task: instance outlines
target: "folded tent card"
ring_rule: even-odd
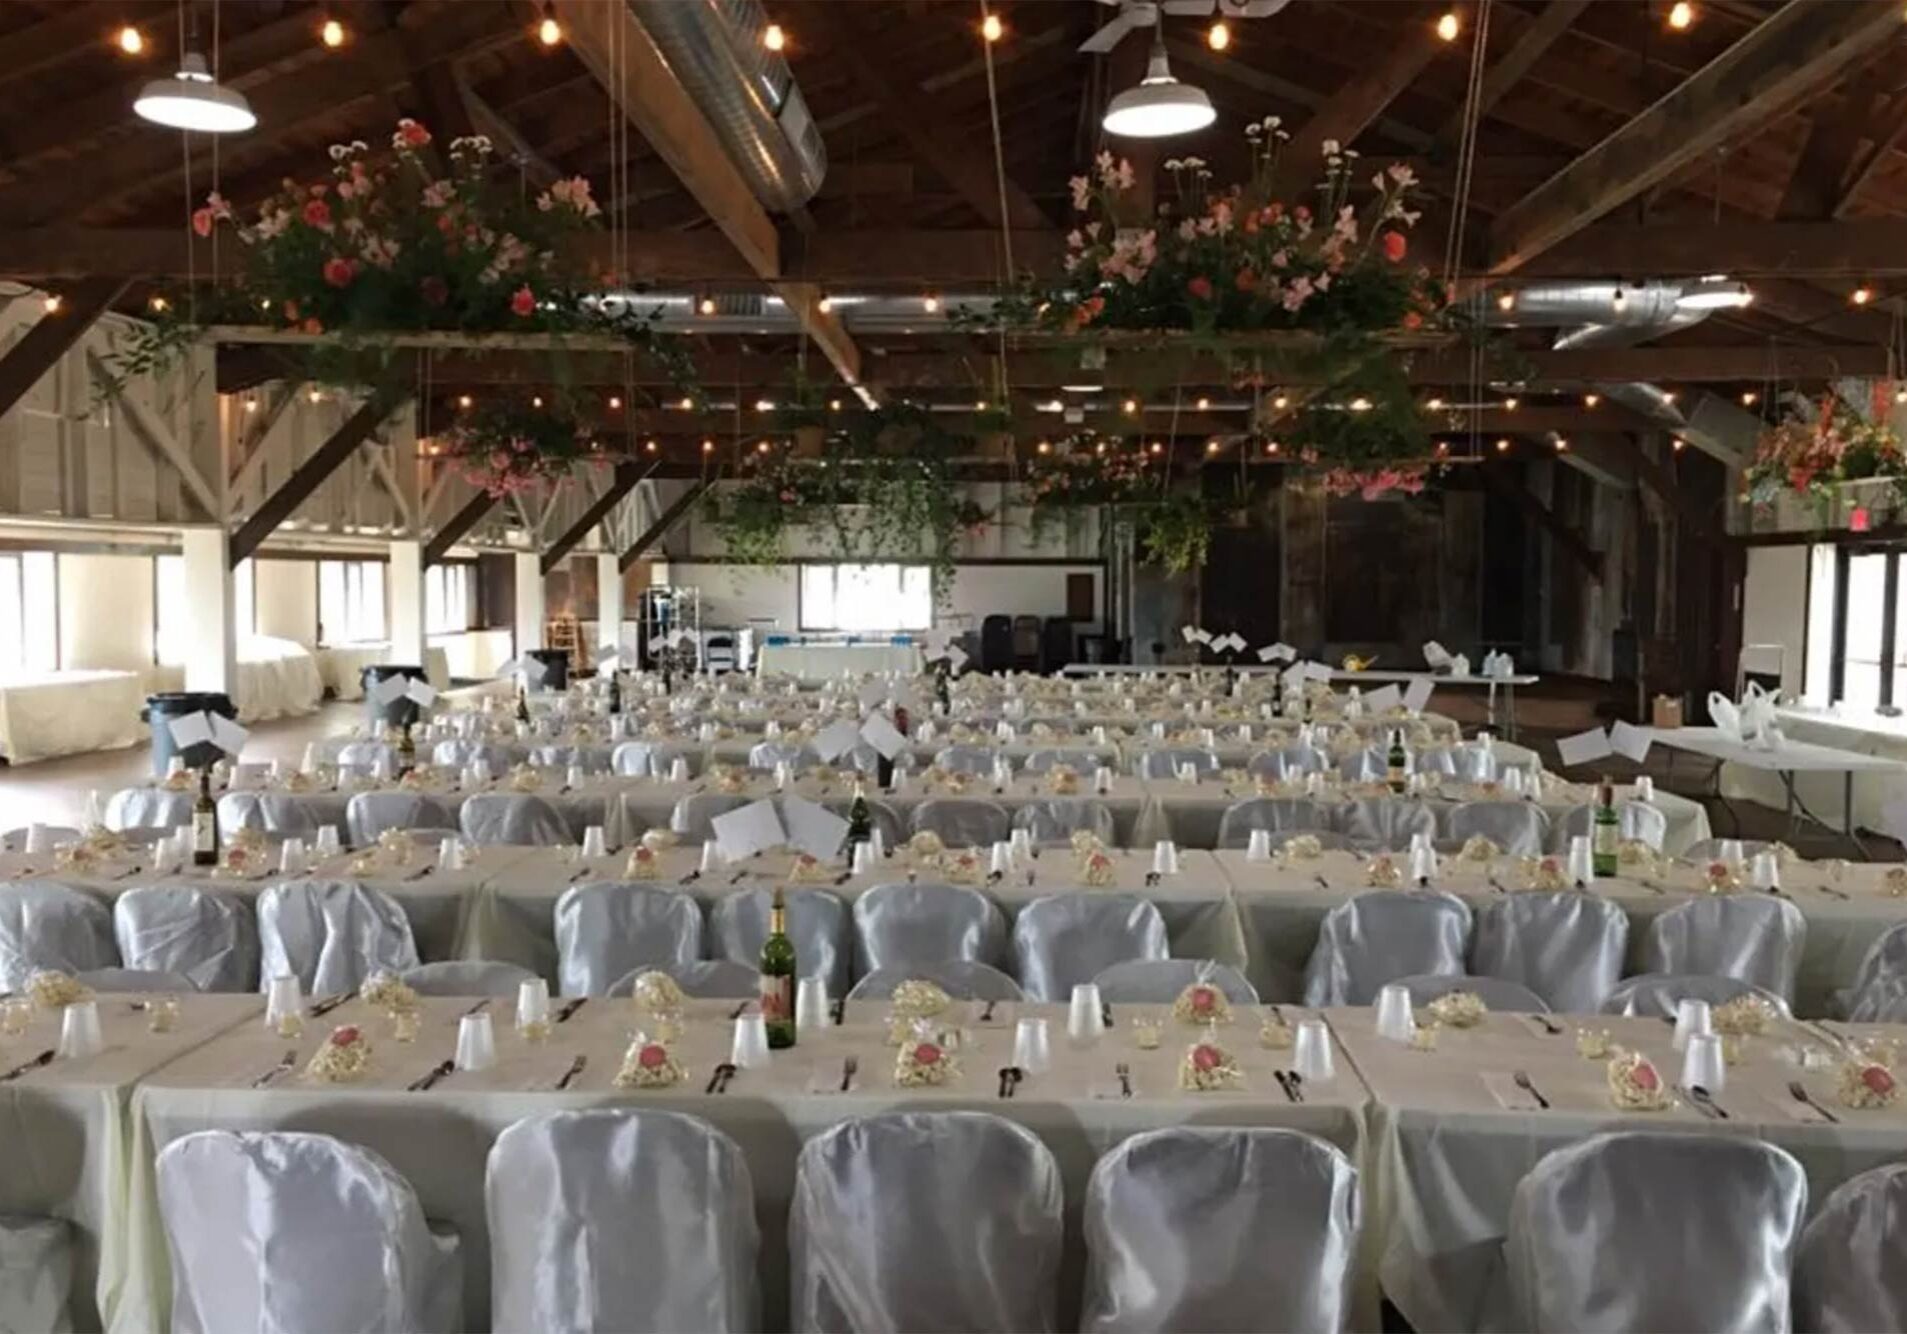
[[[1289,663],[1297,659],[1297,650],[1291,645],[1281,642],[1260,647],[1256,652],[1260,661],[1266,663],[1280,661]]]
[[[371,688],[371,697],[377,704],[388,705],[400,699],[408,698],[421,707],[427,708],[433,705],[437,698],[437,691],[426,682],[404,675],[386,677]]]
[[[1559,758],[1565,766],[1575,766],[1616,755],[1639,764],[1645,762],[1652,743],[1652,736],[1649,730],[1618,721],[1606,729],[1598,728],[1560,739],[1558,743]]]
[[[1372,690],[1363,696],[1363,701],[1368,711],[1380,716],[1401,705],[1403,701],[1401,689],[1397,684],[1391,683]]]
[[[713,817],[711,825],[718,847],[728,860],[738,860],[762,851],[785,844],[788,840],[773,800],[763,799]]]
[[[907,747],[907,739],[884,714],[875,713],[866,720],[859,729],[859,736],[888,760],[896,760]]]
[[[823,761],[832,762],[838,757],[851,750],[860,740],[862,726],[854,719],[840,719],[818,732],[810,744]]]
[[[1421,714],[1427,706],[1435,688],[1433,683],[1427,679],[1419,678],[1409,683],[1403,692],[1402,701],[1405,708],[1413,714]]]
[[[831,859],[841,851],[850,827],[849,822],[815,802],[791,793],[784,793],[780,803],[786,844],[824,861]]]
[[[249,731],[221,714],[202,711],[169,720],[168,726],[175,745],[184,749],[210,742],[227,755],[237,756],[249,736]]]

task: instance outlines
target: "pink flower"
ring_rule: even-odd
[[[1860,1071],[1860,1079],[1863,1085],[1878,1096],[1885,1097],[1891,1094],[1895,1087],[1895,1080],[1886,1068],[1878,1064],[1869,1064]]]
[[[1645,1092],[1653,1092],[1659,1087],[1660,1081],[1654,1066],[1645,1060],[1637,1064],[1630,1073],[1630,1082]]]
[[[1210,987],[1199,986],[1192,989],[1189,997],[1191,1009],[1196,1013],[1208,1013],[1216,1007],[1216,995]]]
[[[528,286],[524,284],[510,298],[510,310],[519,317],[528,317],[534,313],[536,304],[534,294]]]
[[[1201,301],[1208,301],[1212,298],[1214,291],[1211,281],[1203,275],[1196,275],[1186,284],[1188,293],[1194,298]]]
[[[1198,1071],[1210,1073],[1220,1065],[1220,1055],[1217,1049],[1209,1044],[1199,1044],[1193,1049],[1192,1058],[1194,1066]]]
[[[356,266],[354,262],[344,257],[333,257],[325,262],[322,269],[323,279],[328,285],[339,288],[348,287],[353,281],[356,274]]]
[[[360,1040],[361,1034],[359,1027],[346,1025],[336,1028],[333,1032],[330,1039],[332,1045],[340,1047],[349,1047]]]
[[[930,1043],[920,1043],[914,1047],[913,1058],[916,1064],[924,1066],[936,1065],[941,1059],[942,1054],[941,1050],[937,1045]]]
[[[431,141],[431,135],[425,126],[410,118],[399,119],[397,132],[394,138],[394,146],[402,148],[417,148],[428,145]]]
[[[1404,259],[1408,248],[1407,238],[1400,232],[1392,230],[1385,233],[1382,238],[1381,243],[1384,255],[1391,263],[1399,263]]]
[[[200,238],[209,237],[214,227],[215,215],[210,207],[203,207],[194,211],[192,218],[192,229]]]
[[[640,1051],[638,1057],[638,1063],[643,1069],[653,1070],[661,1067],[667,1062],[667,1051],[661,1044],[651,1043],[644,1046]]]

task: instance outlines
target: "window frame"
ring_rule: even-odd
[[[932,566],[918,561],[806,561],[795,565],[796,585],[796,623],[798,634],[836,634],[854,636],[872,636],[898,634],[918,634],[933,628],[935,614]],[[827,570],[834,581],[837,598],[840,571],[849,568],[859,569],[890,568],[898,571],[897,584],[904,587],[907,570],[917,570],[923,573],[926,584],[926,599],[923,624],[917,625],[901,625],[870,628],[842,628],[838,624],[825,626],[811,624],[809,620],[807,582],[811,571]]]

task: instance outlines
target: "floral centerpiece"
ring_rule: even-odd
[[[372,1054],[370,1044],[358,1027],[347,1025],[335,1028],[306,1065],[306,1076],[314,1081],[331,1083],[350,1082],[360,1078],[368,1071]]]
[[[1896,498],[1907,499],[1907,455],[1898,436],[1887,422],[1890,385],[1876,381],[1870,403],[1861,411],[1838,393],[1829,392],[1811,414],[1794,414],[1766,428],[1759,438],[1754,456],[1742,473],[1742,497],[1759,505],[1771,505],[1784,491],[1822,503],[1831,497],[1834,487],[1852,481],[1880,479],[1892,482]]]
[[[1207,1024],[1232,1023],[1232,1014],[1229,1000],[1219,988],[1207,982],[1194,982],[1183,989],[1174,1002],[1172,1009],[1173,1017],[1183,1023]]]
[[[1182,1090],[1203,1092],[1235,1089],[1242,1086],[1243,1078],[1241,1069],[1233,1056],[1216,1042],[1207,1040],[1192,1044],[1186,1050],[1179,1066],[1179,1085]]]
[[[1837,1080],[1837,1092],[1840,1100],[1847,1108],[1870,1109],[1892,1106],[1898,1099],[1899,1093],[1897,1081],[1887,1066],[1878,1062],[1857,1059],[1843,1062]]]
[[[685,1078],[687,1072],[666,1043],[638,1040],[630,1044],[612,1081],[616,1088],[640,1088],[649,1089],[671,1087]]]

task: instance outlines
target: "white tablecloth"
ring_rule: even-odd
[[[757,653],[756,668],[758,676],[788,675],[810,680],[835,679],[846,672],[857,674],[894,672],[917,676],[923,669],[922,651],[916,646],[874,643],[860,644],[766,644]]]
[[[139,674],[127,671],[70,670],[0,680],[0,755],[15,765],[52,756],[126,747],[139,743],[146,734],[139,717],[145,695]]]
[[[1838,828],[1844,820],[1845,771],[1851,764],[1861,764],[1852,781],[1855,827],[1893,833],[1886,808],[1907,801],[1907,718],[1887,719],[1875,714],[1860,717],[1813,709],[1780,709],[1779,724],[1792,748],[1826,748],[1849,759],[1838,771],[1814,771],[1807,765],[1794,778],[1797,793],[1814,815]],[[1722,793],[1729,798],[1746,798],[1777,809],[1785,809],[1788,795],[1778,773],[1731,763],[1722,770]],[[1669,741],[1675,733],[1658,733],[1658,740]]]
[[[324,682],[312,651],[293,641],[268,637],[254,637],[239,644],[236,679],[230,692],[240,720],[244,724],[315,713],[322,700]],[[184,668],[176,665],[160,665],[149,674],[155,691],[176,691],[184,688]]]

